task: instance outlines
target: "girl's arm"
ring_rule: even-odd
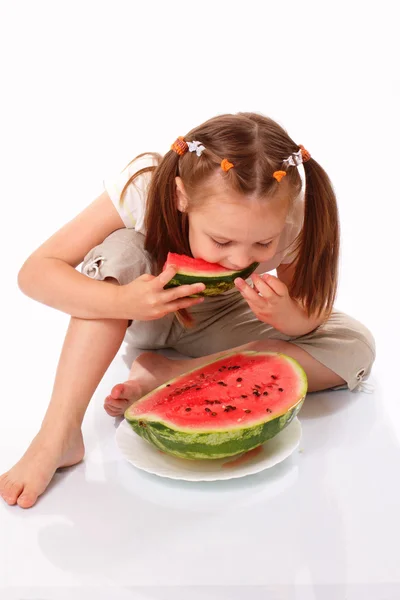
[[[107,281],[96,281],[77,271],[76,267],[82,262],[86,254],[114,231],[125,227],[106,190],[77,216],[61,228],[28,257],[18,273],[18,284],[22,292],[35,300],[79,318],[89,319],[108,318],[121,318],[118,309],[119,287]]]

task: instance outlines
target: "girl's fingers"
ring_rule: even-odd
[[[155,287],[160,288],[162,289],[173,277],[176,273],[178,269],[179,268],[175,265],[170,265],[156,277],[153,280]]]
[[[194,294],[197,294],[205,290],[206,285],[202,283],[193,284],[183,285],[168,289],[162,292],[163,302],[170,302],[178,299],[184,297],[190,296]]]
[[[200,283],[183,285],[178,286],[164,290],[164,286],[171,280],[179,268],[175,265],[169,265],[169,267],[155,278],[155,281],[157,288],[162,288],[163,294],[163,300],[166,302],[170,302],[179,298],[189,296],[204,291],[205,287],[206,287],[204,283]]]
[[[268,291],[268,287],[265,283],[265,289],[261,289],[259,290],[263,297],[261,298],[255,289],[251,288],[247,283],[247,282],[240,278],[236,278],[234,282],[246,300],[256,306],[261,308],[263,305],[263,301],[267,300],[269,295],[271,295],[272,291]],[[259,284],[257,281],[257,287]]]
[[[265,295],[262,289],[267,293],[272,291],[274,293],[279,296],[285,296],[288,291],[287,287],[282,281],[275,277],[266,273],[261,276],[254,274],[251,277],[253,281],[257,286],[263,296]]]

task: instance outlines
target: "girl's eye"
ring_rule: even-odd
[[[212,240],[217,247],[224,247],[230,244],[230,242],[222,243],[218,243],[217,241],[213,240]]]
[[[227,246],[232,242],[220,243],[219,243],[213,239],[212,240],[217,247],[223,247]],[[259,243],[256,244],[260,246],[260,247],[267,248],[272,244],[272,241],[269,242],[265,244]]]

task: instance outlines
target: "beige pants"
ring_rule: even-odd
[[[198,357],[229,349],[255,340],[266,339],[278,339],[291,342],[302,348],[320,362],[336,373],[347,382],[347,386],[338,386],[332,389],[348,388],[353,391],[358,389],[362,381],[368,378],[376,355],[374,338],[369,330],[360,322],[342,312],[334,310],[328,321],[308,334],[296,337],[283,334],[269,325],[257,319],[240,293],[235,288],[218,296],[206,298],[202,304],[189,308],[195,319],[195,327],[187,329],[180,325],[173,312],[158,320],[131,322],[126,332],[125,341],[136,348],[151,349],[172,348],[189,357]],[[109,277],[117,279],[121,285],[126,284],[144,273],[151,273],[151,262],[148,254],[144,249],[144,236],[132,229],[120,229],[108,236],[103,243],[92,249],[85,257],[80,272],[99,281]]]

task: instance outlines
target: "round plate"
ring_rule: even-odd
[[[302,433],[300,422],[296,417],[285,429],[259,447],[241,455],[224,459],[204,460],[185,460],[164,453],[135,433],[126,420],[122,421],[116,431],[116,443],[125,458],[134,466],[149,473],[172,479],[192,481],[211,481],[232,479],[254,474],[271,467],[287,458],[299,445]]]

